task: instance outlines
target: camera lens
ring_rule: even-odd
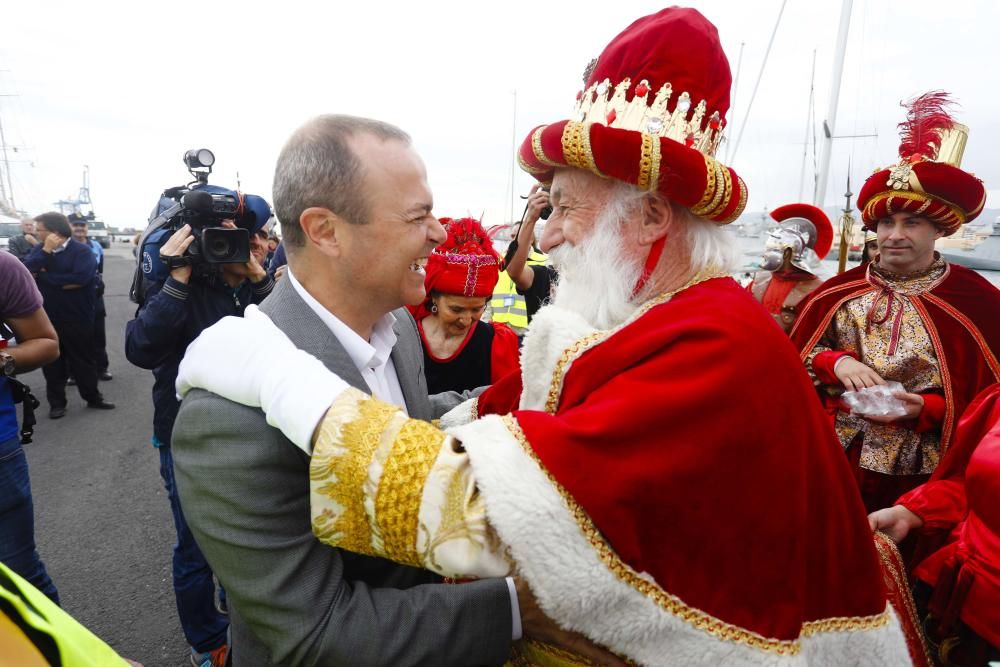
[[[232,245],[226,237],[221,235],[216,235],[211,238],[208,249],[209,256],[215,260],[228,259],[233,253],[233,249]]]

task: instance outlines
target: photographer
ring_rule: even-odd
[[[153,390],[154,418],[152,443],[160,453],[160,470],[172,509],[177,537],[173,560],[173,579],[178,613],[185,636],[192,649],[192,663],[199,665],[223,664],[227,648],[228,615],[216,607],[213,575],[187,525],[179,503],[174,478],[170,436],[179,406],[174,386],[179,364],[188,345],[206,328],[228,315],[242,316],[247,305],[260,303],[272,290],[274,282],[261,266],[267,252],[267,224],[270,208],[263,199],[246,195],[247,207],[236,220],[223,222],[222,227],[246,229],[250,236],[250,260],[244,263],[234,263],[182,265],[177,260],[186,256],[197,239],[189,223],[180,227],[159,247],[159,261],[172,267],[165,281],[146,286],[141,307],[126,329],[126,356],[134,365],[152,370],[155,380]],[[220,589],[220,603],[225,604],[224,592]],[[144,263],[149,258],[140,251]],[[229,192],[242,201],[242,196]]]
[[[550,205],[548,192],[537,184],[532,187],[524,214],[516,236],[516,249],[512,256],[508,253],[505,270],[513,282],[517,294],[524,298],[527,318],[515,324],[522,329],[527,327],[535,313],[548,301],[558,274],[554,268],[545,264],[545,256],[534,250],[535,235],[534,230],[538,219],[549,215],[543,213]],[[494,313],[499,309],[494,305]]]

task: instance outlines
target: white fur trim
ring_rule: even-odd
[[[542,609],[565,628],[578,632],[644,665],[910,665],[904,638],[894,612],[886,625],[873,630],[817,633],[801,638],[801,650],[795,655],[782,655],[738,641],[724,639],[699,628],[664,608],[614,574],[591,545],[573,516],[570,507],[537,462],[525,451],[500,416],[489,416],[452,431],[467,449],[480,491],[485,499],[488,518],[516,561],[521,574],[530,585]]]
[[[470,423],[478,417],[478,396],[461,403],[440,417],[439,428],[446,431],[447,429]]]
[[[524,338],[521,354],[522,382],[521,409],[544,410],[553,377],[557,366],[564,352],[578,340],[597,331],[578,314],[552,305],[541,307],[532,319],[528,332]]]

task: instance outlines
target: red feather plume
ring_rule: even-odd
[[[899,152],[900,158],[911,159],[918,156],[928,159],[934,159],[940,147],[942,131],[950,129],[956,123],[947,110],[953,104],[947,92],[938,90],[929,92],[901,104],[907,111],[906,120],[898,125],[901,141]]]
[[[477,219],[471,218],[452,219],[448,218],[440,218],[439,222],[445,227],[447,234],[447,240],[436,248],[437,252],[476,255],[491,255],[499,257],[493,246],[488,234]]]

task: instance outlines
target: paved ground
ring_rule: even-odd
[[[70,387],[68,416],[58,421],[48,420],[43,378],[39,370],[22,377],[42,401],[33,443],[25,447],[29,461],[36,516],[36,536],[40,553],[59,591],[66,610],[123,654],[150,667],[177,667],[187,664],[187,648],[177,618],[171,581],[172,520],[158,471],[158,456],[149,443],[152,421],[151,372],[133,367],[124,359],[124,327],[136,310],[127,295],[134,265],[130,246],[116,245],[107,255],[105,266],[108,350],[114,380],[101,384],[104,395],[118,406],[111,412],[89,410],[74,389]]]

